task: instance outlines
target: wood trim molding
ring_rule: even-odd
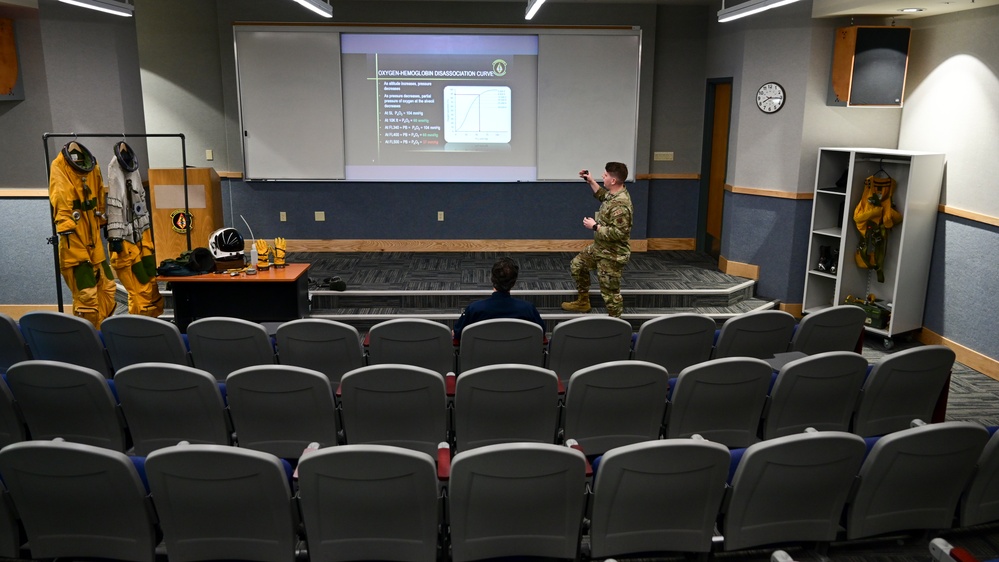
[[[759,281],[760,276],[760,267],[757,265],[730,261],[723,256],[719,256],[719,270],[726,274],[743,277]]]
[[[0,198],[48,198],[48,192],[47,188],[0,188]]]
[[[662,174],[640,174],[636,175],[636,180],[701,180],[701,175],[696,173],[692,174],[683,174],[677,173],[673,174],[667,173]]]
[[[15,320],[19,320],[25,313],[43,310],[57,312],[59,309],[58,305],[52,304],[30,304],[28,305],[0,305],[0,312],[1,312],[10,316]]]
[[[577,252],[589,245],[592,240],[381,240],[377,239],[363,240],[340,240],[301,239],[287,241],[287,250],[293,252]],[[648,250],[648,240],[630,240],[633,252],[644,252]]]
[[[217,171],[217,175],[221,178],[228,179],[243,179],[243,172],[223,171]]]
[[[797,200],[809,200],[814,199],[814,192],[792,192],[776,190],[735,186],[729,184],[725,184],[724,189],[733,193],[767,197],[788,199]]]
[[[649,251],[660,250],[670,250],[675,251],[696,250],[696,239],[692,238],[649,238],[647,241],[647,248]]]
[[[999,226],[999,217],[996,217],[978,213],[944,205],[939,205],[939,212],[946,214],[963,218],[973,221],[994,226]]]
[[[964,346],[935,333],[924,326],[916,335],[916,339],[925,345],[944,345],[951,349],[955,352],[957,361],[995,380],[999,380],[999,361]]]

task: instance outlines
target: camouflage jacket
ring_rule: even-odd
[[[593,249],[598,258],[613,260],[623,264],[629,260],[631,251],[630,244],[630,238],[633,222],[633,207],[629,192],[626,188],[622,188],[617,194],[612,194],[606,189],[602,187],[593,194],[602,203],[594,218],[600,226],[598,231],[594,233]]]

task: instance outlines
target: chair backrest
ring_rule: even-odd
[[[447,440],[446,394],[444,377],[439,373],[421,367],[388,364],[363,367],[345,374],[341,380],[341,401],[343,430],[348,444],[382,444],[408,448],[436,456],[438,444]]]
[[[19,321],[20,329],[34,359],[57,361],[73,364],[92,369],[109,379],[112,374],[107,357],[105,348],[95,327],[88,321],[73,315],[50,311],[35,311],[24,314]]]
[[[20,411],[20,407],[15,400],[10,389],[5,381],[0,380],[0,448],[9,444],[25,440],[26,436],[26,428],[23,416]]]
[[[992,436],[984,448],[978,460],[975,472],[965,489],[961,499],[958,514],[960,527],[966,527],[999,521],[999,439],[997,430]]]
[[[218,381],[224,381],[229,374],[239,369],[250,366],[276,363],[273,345],[267,331],[262,325],[242,319],[223,317],[211,317],[196,320],[188,326],[187,333],[194,366],[212,373]]]
[[[658,438],[661,433],[668,392],[668,373],[664,367],[643,361],[625,360],[605,363],[579,370],[570,379],[566,390],[564,430],[565,438],[577,440],[587,455],[598,455],[615,447]]]
[[[140,315],[123,314],[106,318],[101,325],[101,333],[113,367],[115,371],[136,363],[153,362],[189,365],[190,361],[188,349],[177,326],[164,320]]]
[[[837,431],[816,431],[780,437],[754,444],[744,452],[733,477],[730,496],[723,520],[724,550],[736,550],[764,544],[803,541],[833,541],[840,529],[840,519],[852,485],[860,468],[866,448],[863,438],[853,434]]]
[[[0,374],[5,373],[10,366],[18,362],[27,360],[32,358],[23,336],[17,323],[11,316],[0,312]]]
[[[540,367],[517,364],[499,364],[477,368],[461,374],[456,381],[453,417],[454,431],[457,451],[463,451],[490,444],[515,442],[530,442],[553,443],[556,436],[559,417],[558,379],[554,372]]]
[[[273,561],[294,562],[297,542],[295,509],[290,486],[289,467],[273,455],[237,447],[213,445],[178,445],[153,451],[146,459],[146,471],[171,561],[215,560],[219,559],[269,562]]]
[[[321,372],[288,365],[258,365],[237,370],[226,379],[227,397],[231,415],[239,446],[266,452],[286,459],[297,458],[310,443],[316,442],[323,446],[331,446],[337,443],[336,409],[331,384]]]
[[[459,363],[461,372],[487,365],[505,363],[516,363],[539,366],[544,366],[543,331],[539,325],[529,321],[517,319],[489,319],[471,324],[462,331],[459,347]]]
[[[943,422],[924,425],[894,432],[879,438],[870,451],[859,473],[859,482],[847,508],[847,540],[904,530],[951,528],[962,490],[970,477],[989,437],[987,430],[980,425],[969,422]]]
[[[583,368],[611,361],[630,359],[633,329],[630,322],[609,316],[588,316],[562,322],[555,326],[549,342],[548,357],[548,367],[556,373],[562,381],[567,382],[573,373]]]
[[[452,462],[449,491],[452,549],[452,560],[459,562],[509,556],[538,556],[573,560],[578,553],[584,505],[585,456],[577,450],[557,445],[518,443],[492,445],[457,454]]]
[[[436,469],[432,458],[422,453],[401,448],[377,445],[343,445],[319,450],[306,456],[298,466],[299,494],[303,520],[309,543],[309,558],[328,561],[389,560],[401,562],[432,562],[436,560],[441,507],[437,492]]]
[[[712,352],[717,324],[715,320],[707,316],[693,313],[681,313],[661,316],[645,322],[640,326],[635,346],[633,358],[662,365],[672,374],[677,374],[688,366],[709,360]]]
[[[764,360],[746,357],[730,357],[713,360],[688,367],[679,374],[672,392],[666,428],[666,437],[687,437],[698,434],[709,440],[721,443],[729,447],[746,447],[757,441],[757,430],[766,399],[772,372],[770,367]]]
[[[590,535],[592,557],[602,558],[636,553],[676,551],[705,553],[711,550],[714,527],[724,493],[730,460],[729,450],[722,445],[703,440],[687,439],[666,439],[623,446],[607,452],[601,460],[594,482]]]
[[[423,319],[395,319],[378,323],[372,327],[369,333],[368,354],[369,365],[384,364],[400,364],[416,366],[432,370],[443,375],[455,371],[455,352],[451,332],[445,324]]]
[[[26,441],[5,447],[0,453],[0,474],[8,488],[24,527],[32,555],[35,559],[91,557],[154,562],[157,540],[149,497],[133,461],[122,453],[82,444],[56,441]]]
[[[364,365],[363,349],[357,329],[352,326],[331,320],[316,318],[307,318],[285,322],[279,325],[275,335],[280,363],[315,370],[324,373],[333,385],[337,384],[344,373]]]
[[[794,332],[789,350],[802,352],[809,355],[831,351],[856,351],[865,329],[866,312],[861,308],[853,305],[839,305],[804,315]]]
[[[931,419],[938,400],[948,383],[956,354],[950,349],[941,345],[929,345],[892,353],[875,362],[871,371],[864,383],[861,397],[854,416],[852,431],[862,436],[882,435],[907,428],[912,420],[917,419],[927,421]]]
[[[713,356],[714,358],[737,357],[749,357],[768,359],[779,353],[785,353],[788,349],[793,332],[797,323],[794,317],[787,312],[776,310],[765,310],[735,316],[725,321],[718,334]]]
[[[62,438],[68,441],[86,444],[124,452],[126,447],[124,419],[106,379],[95,370],[56,361],[30,360],[12,366],[7,373],[7,380],[13,394],[19,405],[32,439],[49,439]]]
[[[133,442],[134,454],[144,456],[157,449],[174,445],[182,441],[198,444],[230,445],[232,432],[222,396],[215,378],[208,372],[188,366],[163,363],[137,363],[118,370],[114,379],[119,399]]]
[[[810,427],[820,431],[849,431],[852,417],[868,366],[867,360],[859,354],[845,351],[833,351],[821,353],[787,363],[780,371],[770,393],[769,401],[764,415],[763,438],[767,439],[799,433]]]

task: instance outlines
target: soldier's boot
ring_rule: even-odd
[[[591,309],[589,293],[580,293],[576,301],[564,302],[561,304],[561,308],[566,311],[585,312],[589,312]]]

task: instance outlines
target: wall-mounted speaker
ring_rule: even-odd
[[[830,105],[898,107],[902,106],[909,51],[911,27],[861,26],[837,28],[834,46]]]

